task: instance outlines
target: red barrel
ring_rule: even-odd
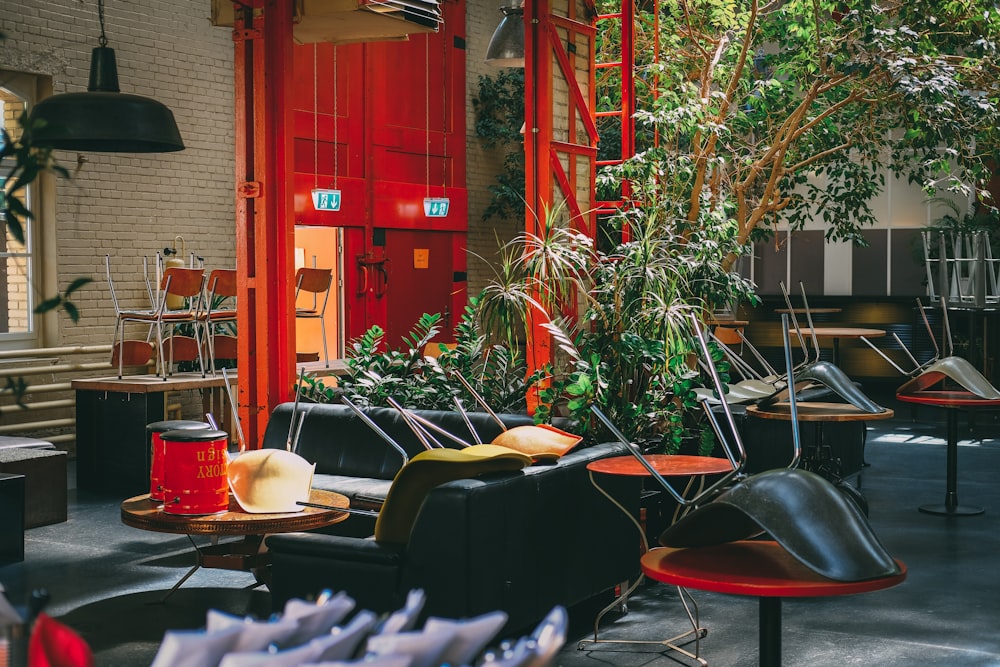
[[[147,425],[147,443],[150,448],[151,455],[150,476],[150,500],[163,501],[163,483],[164,449],[161,434],[168,431],[177,430],[202,430],[211,428],[208,423],[190,420],[166,420],[151,423]]]
[[[212,429],[166,431],[160,435],[164,446],[163,511],[170,514],[189,515],[202,515],[226,512],[229,506],[228,469],[228,433]]]

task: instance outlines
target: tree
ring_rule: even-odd
[[[809,0],[661,0],[659,19],[660,57],[641,68],[643,82],[652,81],[656,96],[648,96],[637,115],[644,151],[600,177],[605,185],[626,178],[633,186],[632,200],[670,207],[681,231],[701,224],[707,211],[731,217],[738,226],[737,239],[742,245],[768,233],[777,222],[788,222],[794,230],[818,216],[827,224],[827,239],[861,241],[861,228],[876,221],[868,203],[885,187],[884,168],[921,186],[931,195],[944,190],[978,194],[985,206],[994,205],[984,187],[998,156],[1000,88],[997,43],[1000,32],[1000,11],[991,0],[891,0],[882,3]],[[639,35],[651,42],[653,15],[645,12]],[[636,50],[649,53],[652,44],[639,44]]]

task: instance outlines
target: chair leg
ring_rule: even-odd
[[[216,377],[216,368],[215,364],[216,360],[215,353],[215,335],[210,322],[206,324],[205,338],[209,361],[209,366],[213,377]]]
[[[167,369],[165,366],[166,362],[168,361],[164,353],[164,348],[162,327],[162,323],[158,323],[156,326],[156,335],[158,355],[157,364],[157,373],[165,382],[167,379]]]
[[[206,365],[203,353],[202,337],[208,335],[207,331],[203,332],[203,334],[199,334],[199,327],[197,322],[194,323],[194,336],[198,353],[198,359],[203,379],[207,376],[206,369]]]
[[[124,320],[119,319],[118,326],[116,326],[116,338],[118,339],[117,344],[119,345],[118,364],[118,378],[120,381],[123,377],[124,357]],[[115,343],[113,340],[113,350]]]
[[[319,318],[321,326],[321,333],[323,341],[323,346],[324,360],[326,368],[330,367],[327,348],[327,341],[325,327],[325,321],[323,317]]]

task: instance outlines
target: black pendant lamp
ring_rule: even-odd
[[[518,0],[501,0],[500,10],[504,16],[494,32],[487,49],[486,62],[492,65],[500,67],[525,67],[525,42],[524,11],[522,2]]]
[[[101,31],[99,47],[93,48],[87,92],[58,94],[39,102],[30,113],[31,121],[45,120],[46,126],[35,134],[36,143],[54,148],[88,152],[119,152],[142,153],[169,152],[183,150],[184,146],[172,112],[163,104],[150,98],[120,92],[114,50],[108,46],[105,34],[103,0],[98,0],[99,16]]]

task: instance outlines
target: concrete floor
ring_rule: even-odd
[[[895,405],[898,414],[894,420],[870,423],[863,491],[871,507],[871,523],[891,553],[906,563],[910,573],[904,584],[888,590],[843,598],[786,600],[783,609],[783,656],[785,665],[973,666],[1000,665],[1000,521],[1000,484],[996,484],[1000,458],[1000,424],[992,415],[980,414],[971,429],[964,414],[960,431],[959,500],[987,507],[983,516],[947,518],[917,512],[917,505],[943,501],[945,485],[944,421],[941,412],[923,408],[915,415],[908,405]],[[44,586],[53,596],[47,611],[80,632],[93,648],[99,666],[150,665],[165,630],[200,627],[207,608],[266,616],[270,610],[269,595],[247,573],[200,570],[164,604],[157,603],[193,562],[186,537],[151,533],[123,526],[118,519],[118,499],[88,496],[70,488],[69,521],[27,531],[25,562],[0,567],[0,579],[13,602],[21,604],[32,589]],[[757,605],[754,599],[692,591],[699,605],[702,625],[709,630],[699,649],[709,664],[731,667],[757,665]],[[674,589],[651,582],[640,587],[625,614],[611,613],[601,626],[601,639],[662,639],[683,631],[685,620]],[[567,667],[642,666],[693,664],[658,645],[601,644],[578,650],[578,640],[592,635],[593,608],[572,609],[573,630],[556,663]],[[600,549],[600,537],[595,535],[594,549]]]

